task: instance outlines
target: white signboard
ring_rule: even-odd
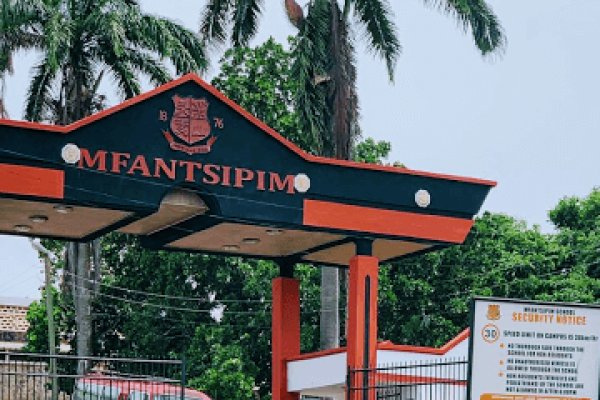
[[[567,400],[576,399],[599,400],[600,360],[600,308],[575,304],[539,303],[505,299],[480,298],[473,301],[470,350],[471,371],[470,384],[470,400]]]

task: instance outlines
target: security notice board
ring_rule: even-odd
[[[489,298],[474,298],[471,308],[471,320],[469,400],[599,400],[600,363],[600,307],[587,305],[566,303],[543,303],[509,299]]]

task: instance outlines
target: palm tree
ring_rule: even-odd
[[[348,160],[352,153],[352,147],[360,133],[358,125],[358,101],[356,89],[355,34],[353,28],[355,24],[363,31],[368,46],[377,56],[385,61],[390,81],[392,81],[396,62],[401,50],[390,4],[385,0],[308,0],[306,16],[300,6],[293,0],[284,0],[288,18],[298,30],[295,58],[294,73],[301,85],[296,104],[307,133],[320,144],[319,152],[324,155]],[[256,32],[263,4],[263,0],[209,0],[203,11],[200,30],[205,42],[222,43],[229,39],[234,46],[246,45]],[[497,18],[484,0],[425,0],[426,4],[433,5],[456,19],[464,29],[471,32],[477,48],[484,55],[498,51],[503,48],[505,37]],[[339,345],[338,299],[339,287],[337,270],[322,269],[321,348],[335,347]]]
[[[0,72],[0,118],[9,118],[9,116],[5,106],[4,98],[6,90],[6,75],[14,73],[13,68],[12,57],[10,52],[4,52],[0,46],[0,65],[3,65],[4,67]]]
[[[177,74],[204,70],[206,62],[202,44],[194,33],[167,19],[144,14],[136,0],[0,0],[0,77],[9,70],[11,56],[15,51],[34,49],[42,51],[41,61],[34,68],[25,110],[25,118],[32,121],[43,120],[58,124],[69,124],[103,108],[104,97],[97,92],[105,73],[113,77],[123,97],[128,98],[141,93],[140,75],[148,77],[153,84],[162,84],[172,79],[164,61],[172,63]],[[77,332],[77,355],[90,355],[91,333],[90,299],[93,286],[89,283],[100,278],[100,244],[98,240],[91,243],[69,243],[67,247],[67,276],[72,275],[72,293],[76,312]]]
[[[203,70],[207,64],[202,46],[194,33],[167,19],[144,14],[135,0],[1,0],[0,31],[0,47],[6,55],[22,49],[40,49],[43,54],[41,61],[34,69],[26,106],[25,119],[38,121],[59,101],[65,115],[60,122],[68,123],[83,117],[91,111],[89,103],[91,92],[104,72],[113,77],[123,96],[127,98],[139,94],[141,89],[138,75],[145,75],[155,84],[162,84],[172,79],[162,60],[167,59],[174,65],[177,74]],[[0,58],[0,71],[6,71],[6,63]]]

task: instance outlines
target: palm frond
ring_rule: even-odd
[[[24,49],[37,48],[41,47],[43,40],[42,36],[32,33],[32,28],[39,20],[39,9],[29,6],[24,2],[16,2],[9,0],[1,0],[0,5],[0,73],[11,72],[12,68],[12,55],[17,51]]]
[[[328,106],[332,113],[331,128],[333,148],[333,156],[340,159],[350,159],[354,142],[359,132],[358,125],[358,100],[356,86],[356,59],[352,33],[348,21],[342,18],[342,13],[336,1],[331,3],[330,25],[329,60],[330,91],[328,97]]]
[[[329,89],[327,83],[321,84],[316,84],[315,77],[328,75],[328,47],[330,8],[328,0],[316,0],[309,4],[306,17],[299,31],[293,48],[294,60],[290,75],[300,82],[295,101],[303,129],[306,133],[317,146],[315,150],[316,154],[332,154],[333,146],[331,130],[331,112],[328,107],[327,100]]]
[[[127,40],[129,46],[134,46],[156,52],[162,57],[169,57],[171,51],[173,38],[164,23],[163,19],[148,15],[142,15],[136,12],[132,12],[126,18],[127,23],[125,33]]]
[[[71,74],[72,76],[71,82],[66,82],[66,85],[70,86],[73,93],[67,97],[67,112],[70,120],[78,120],[93,113],[91,105],[96,95],[96,90],[93,86],[98,82],[95,73],[96,67],[94,57],[87,51],[83,51],[78,55],[77,64],[77,68],[72,68]]]
[[[357,20],[364,28],[368,41],[368,46],[375,51],[377,55],[385,60],[390,81],[393,81],[393,76],[396,63],[401,51],[401,46],[398,38],[397,29],[393,21],[393,13],[389,3],[385,0],[352,0],[354,8],[354,13]]]
[[[471,30],[472,35],[476,45],[482,55],[503,51],[506,44],[506,38],[502,27],[497,17],[490,6],[483,0],[425,0],[425,3],[438,8],[444,12],[451,15],[467,30]]]
[[[208,64],[203,43],[195,34],[184,27],[167,19],[147,15],[128,18],[131,22],[127,24],[126,35],[130,47],[135,47],[156,52],[158,56],[171,60],[176,68],[177,74],[181,74],[191,72],[204,72]]]
[[[60,5],[55,7],[53,6],[46,7],[46,20],[43,24],[44,50],[46,54],[47,64],[51,71],[56,71],[59,67],[61,62],[60,58],[71,46],[71,25],[64,17]]]
[[[103,109],[104,107],[104,101],[105,97],[99,94],[98,91],[101,83],[104,76],[104,70],[100,70],[97,76],[90,77],[87,83],[89,87],[87,88],[86,92],[86,96],[84,106],[85,115],[91,115]]]
[[[170,58],[176,63],[177,73],[180,74],[191,72],[204,72],[208,65],[207,57],[204,49],[204,45],[195,34],[184,27],[167,19],[163,19],[162,22],[173,39],[173,44]],[[176,62],[175,59],[185,60],[183,62]]]
[[[232,6],[233,0],[209,0],[202,13],[200,27],[200,36],[203,43],[211,43],[217,45],[223,44],[227,38],[226,30],[229,25],[228,17]]]
[[[114,62],[113,60],[110,65],[110,71],[116,80],[119,87],[123,94],[124,98],[128,99],[140,94],[141,90],[141,87],[139,82],[129,65],[121,61]]]
[[[92,25],[87,27],[86,31],[101,32],[102,34],[112,46],[112,51],[118,58],[124,51],[126,40],[126,25],[130,22],[119,13],[113,12],[109,13],[94,13],[89,16],[86,22],[90,22]]]
[[[133,49],[128,49],[126,52],[126,58],[129,65],[148,76],[153,84],[160,85],[166,83],[172,79],[167,69],[158,61],[150,55]]]
[[[126,57],[124,56],[117,57],[112,51],[112,47],[110,43],[103,42],[99,43],[100,49],[97,55],[99,59],[103,62],[107,69],[114,78],[124,97],[129,98],[136,96],[141,92],[141,85]]]
[[[233,18],[232,40],[233,46],[243,46],[247,45],[249,40],[256,34],[258,27],[258,19],[261,13],[262,0],[237,0],[235,6]]]
[[[34,67],[34,74],[28,92],[25,113],[25,118],[30,121],[40,121],[44,111],[44,105],[48,103],[48,99],[50,95],[51,88],[55,73],[50,66],[48,60],[44,59],[41,63]]]
[[[94,86],[98,81],[98,65],[102,65],[115,79],[124,97],[131,97],[141,92],[138,75],[147,75],[156,84],[167,82],[171,78],[162,63],[167,60],[173,63],[178,73],[203,71],[207,64],[201,40],[192,32],[169,20],[142,13],[138,0],[0,0],[0,77],[9,70],[11,56],[16,50],[38,48],[44,55],[44,64],[35,68],[27,109],[27,117],[37,120],[52,115],[56,116],[55,120],[66,123],[90,113],[101,105],[102,99]],[[60,88],[54,96],[50,93],[54,81]]]
[[[11,49],[6,46],[0,46],[0,79],[3,79],[6,73],[11,74],[13,73],[13,69],[12,56]]]

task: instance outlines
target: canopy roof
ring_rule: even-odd
[[[0,229],[1,233],[79,240],[88,240],[114,230],[142,236],[142,243],[149,248],[195,251],[344,266],[355,252],[355,239],[372,238],[374,255],[385,261],[463,241],[471,228],[473,220],[494,182],[484,180],[316,157],[303,151],[245,111],[197,76],[190,74],[116,106],[67,126],[46,125],[12,120],[0,120]]]

